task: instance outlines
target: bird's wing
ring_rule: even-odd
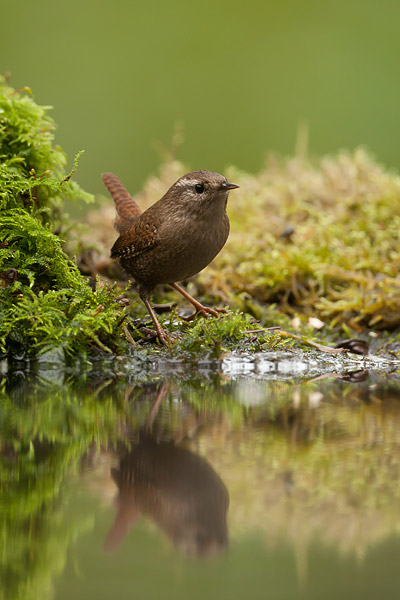
[[[111,258],[133,258],[140,255],[149,250],[157,245],[158,221],[153,218],[148,219],[144,212],[142,217],[138,218],[129,228],[122,232],[120,236],[114,244],[111,250]]]
[[[142,212],[136,201],[132,198],[120,180],[112,173],[104,173],[102,176],[103,181],[110,193],[115,203],[117,213],[117,217],[114,223],[114,227],[120,234],[129,228],[135,220],[139,217]]]

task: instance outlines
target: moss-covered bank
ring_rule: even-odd
[[[231,167],[225,174],[241,186],[229,203],[231,234],[226,246],[215,262],[189,284],[192,292],[206,300],[230,306],[234,311],[214,322],[198,320],[190,324],[182,322],[177,311],[161,316],[164,326],[180,340],[167,353],[212,353],[216,356],[231,348],[254,350],[274,348],[284,341],[278,334],[267,333],[250,319],[255,317],[264,325],[282,325],[312,336],[314,327],[307,322],[311,316],[320,318],[323,337],[355,336],[372,328],[393,331],[400,327],[400,285],[398,277],[400,258],[398,235],[400,220],[400,179],[380,166],[361,149],[314,163],[303,153],[284,161],[271,156],[259,174],[249,175]],[[112,227],[114,209],[111,200],[88,216],[92,226],[83,246],[63,208],[64,199],[90,201],[91,197],[73,180],[79,153],[70,172],[66,169],[67,159],[62,149],[54,144],[54,123],[48,114],[48,107],[37,106],[27,89],[15,91],[1,79],[0,84],[0,310],[0,352],[7,354],[22,351],[32,354],[57,348],[70,356],[98,351],[124,353],[128,347],[152,337],[143,325],[149,324],[143,307],[134,301],[129,308],[119,297],[126,283],[111,264],[108,253],[115,236]],[[190,168],[170,159],[161,169],[160,176],[150,178],[137,199],[144,209],[161,196],[172,182]],[[176,301],[175,293],[162,298]],[[103,277],[94,280],[99,271]]]
[[[115,300],[117,292],[101,286],[94,292],[79,271],[74,260],[64,252],[63,243],[72,239],[71,222],[63,210],[64,199],[91,201],[91,195],[83,191],[72,178],[77,162],[70,173],[65,171],[67,160],[63,150],[54,144],[54,122],[48,115],[48,107],[37,106],[27,90],[15,91],[0,79],[0,267],[2,286],[0,293],[0,352],[27,351],[34,354],[38,351],[62,347],[66,354],[87,353],[91,348],[116,349],[119,344],[119,324],[122,308]]]

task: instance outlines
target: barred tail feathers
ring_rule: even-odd
[[[120,233],[124,231],[139,217],[142,212],[138,205],[128,192],[120,180],[112,173],[103,173],[102,178],[104,183],[111,195],[114,201],[116,207],[117,215],[114,225],[115,229]]]

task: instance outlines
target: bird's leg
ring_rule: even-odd
[[[168,345],[168,339],[167,335],[164,330],[160,324],[154,311],[149,300],[150,294],[148,290],[139,286],[139,294],[141,299],[145,305],[152,319],[159,339],[162,344]]]
[[[220,313],[226,313],[226,310],[220,308],[214,309],[207,307],[203,305],[194,298],[185,290],[177,284],[174,283],[170,285],[189,301],[196,309],[196,313],[199,312],[207,317],[209,313],[210,314],[216,317]]]

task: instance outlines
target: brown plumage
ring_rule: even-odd
[[[176,181],[161,199],[143,213],[116,177],[110,174],[103,175],[103,179],[114,199],[118,215],[115,226],[121,234],[111,249],[111,258],[118,258],[125,269],[139,284],[139,293],[153,320],[161,343],[167,343],[168,339],[158,321],[150,304],[151,293],[158,284],[170,284],[195,306],[196,310],[205,315],[209,314],[217,315],[217,311],[202,305],[175,283],[195,275],[211,262],[225,244],[229,233],[229,221],[226,211],[229,190],[239,187],[235,184],[228,183],[222,175],[209,171],[197,171],[188,173]]]
[[[126,230],[141,213],[142,212],[136,202],[127,191],[119,179],[113,173],[105,173],[102,177],[103,181],[114,200],[117,212],[117,217],[114,223],[115,229],[120,233]]]

